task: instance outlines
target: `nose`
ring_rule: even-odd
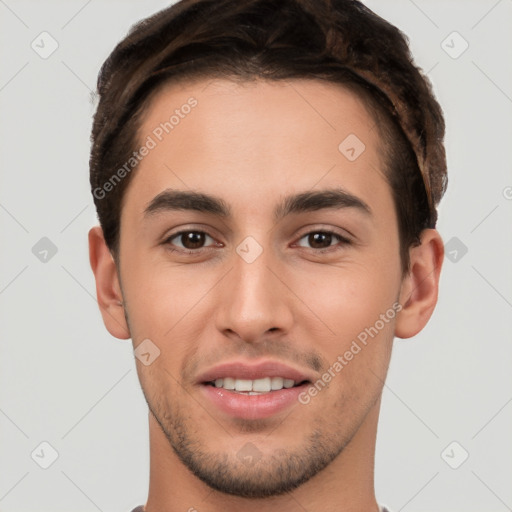
[[[233,268],[220,283],[216,320],[219,331],[233,340],[241,339],[247,343],[256,343],[270,337],[276,338],[288,334],[293,324],[293,295],[287,285],[282,267],[276,259],[271,256],[270,251],[264,250],[254,261],[246,260],[236,252],[233,256],[232,261]]]

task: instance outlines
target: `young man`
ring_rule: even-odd
[[[436,207],[446,187],[443,116],[429,83],[413,63],[403,34],[354,0],[184,0],[136,25],[110,56],[100,71],[98,90],[100,98],[92,133],[91,186],[101,225],[89,232],[90,259],[96,282],[98,300],[107,330],[116,338],[133,340],[139,379],[150,411],[150,480],[148,501],[136,512],[239,511],[379,512],[373,481],[375,443],[381,397],[395,337],[411,338],[427,324],[436,303],[444,247],[436,226]]]

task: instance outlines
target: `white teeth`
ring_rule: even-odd
[[[267,392],[271,391],[271,379],[268,377],[264,378],[258,379],[252,381],[252,391],[261,392]]]
[[[234,390],[235,388],[235,386],[236,380],[232,378],[224,378],[223,381],[224,381],[222,387],[225,389],[230,390]]]
[[[253,389],[253,381],[251,380],[240,379],[236,379],[235,384],[235,390],[238,391],[252,391]]]
[[[272,377],[271,382],[271,389],[274,390],[278,390],[283,388],[283,385],[284,379],[280,377]]]
[[[253,380],[243,379],[237,379],[228,377],[216,379],[214,382],[215,387],[238,392],[244,392],[250,395],[255,395],[272,391],[280,390],[284,388],[291,388],[296,384],[294,380],[290,379],[284,379],[281,377],[267,377]]]

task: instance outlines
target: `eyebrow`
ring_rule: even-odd
[[[363,200],[341,188],[332,188],[321,190],[304,192],[284,197],[276,207],[273,214],[274,220],[276,222],[289,215],[328,209],[335,209],[352,208],[372,217],[371,208]],[[147,205],[144,211],[144,218],[150,217],[158,213],[170,211],[194,211],[211,214],[223,218],[229,218],[233,215],[230,206],[221,198],[200,192],[166,189],[153,198]]]

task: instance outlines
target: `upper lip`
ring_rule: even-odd
[[[277,361],[267,360],[257,363],[250,363],[243,361],[237,361],[225,362],[210,369],[199,375],[198,379],[198,383],[205,383],[214,381],[218,379],[229,377],[237,379],[241,379],[254,380],[266,377],[281,377],[284,379],[290,379],[296,382],[308,381],[312,381],[312,376],[304,372]]]

